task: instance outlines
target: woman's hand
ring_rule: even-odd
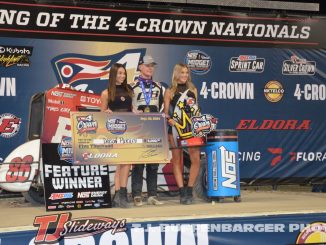
[[[176,121],[171,118],[167,118],[169,119],[167,121],[170,126],[175,126],[176,125]]]
[[[132,109],[132,112],[136,114],[139,114],[144,112],[142,110]]]
[[[112,114],[114,112],[108,108],[108,109],[103,112],[105,112],[109,114]]]

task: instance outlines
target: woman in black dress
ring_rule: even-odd
[[[132,96],[133,94],[131,88],[127,83],[127,73],[125,67],[121,64],[116,63],[112,65],[110,71],[108,88],[102,91],[101,96],[101,111],[109,113],[116,112],[132,112]],[[129,164],[121,164],[116,166],[116,171],[114,180],[115,184],[115,192],[112,203],[114,207],[115,206],[126,208],[128,207],[127,194],[127,185],[129,173],[131,165]]]

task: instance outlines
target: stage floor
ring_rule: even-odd
[[[79,217],[96,216],[104,216],[116,218],[126,218],[128,222],[156,221],[165,220],[175,220],[198,219],[225,217],[238,217],[285,214],[312,213],[322,213],[326,212],[326,193],[296,192],[268,191],[241,191],[242,202],[238,203],[233,202],[233,199],[225,199],[224,203],[209,203],[196,199],[194,205],[180,205],[178,197],[173,198],[169,197],[161,198],[164,203],[162,206],[153,206],[145,205],[141,207],[132,207],[128,209],[122,209],[118,208],[106,209],[78,210],[71,211],[73,214],[73,218]],[[1,219],[0,226],[0,232],[7,231],[33,228],[32,224],[34,220],[35,216],[60,212],[46,212],[44,206],[33,206],[29,203],[25,203],[23,198],[8,199],[0,200],[0,215]]]

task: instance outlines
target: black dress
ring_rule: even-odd
[[[187,89],[187,88],[186,84],[178,84],[177,87],[176,91],[172,99],[171,98],[170,109],[171,114],[170,112],[171,118],[173,115],[173,113],[176,105],[178,101],[181,96]],[[190,97],[194,98],[196,100],[195,94],[191,91],[190,90],[187,92],[187,96]],[[172,128],[169,124],[168,130],[168,134],[172,134]],[[196,104],[196,101],[195,102]]]
[[[131,112],[132,110],[132,99],[128,93],[128,91],[121,85],[116,85],[116,92],[115,97],[113,101],[110,99],[108,103],[108,108],[114,112]]]

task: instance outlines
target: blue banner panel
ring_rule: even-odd
[[[183,221],[171,221],[144,223],[127,223],[124,229],[118,230],[125,224],[124,221],[114,220],[117,225],[117,229],[112,229],[101,233],[95,234],[89,233],[82,236],[78,232],[94,222],[99,217],[72,219],[64,224],[64,229],[60,230],[64,237],[57,241],[59,232],[57,225],[48,230],[13,231],[13,232],[0,233],[1,245],[8,245],[14,244],[21,245],[31,245],[38,241],[38,244],[47,244],[50,240],[53,244],[68,245],[125,245],[132,244],[143,245],[147,244],[166,245],[187,245],[191,244],[196,245],[223,244],[234,245],[251,244],[255,245],[262,244],[270,245],[281,244],[304,244],[308,243],[321,244],[326,244],[326,216],[324,212],[317,214],[300,214],[286,215],[222,218],[200,219],[194,219]],[[85,221],[84,226],[80,225],[80,222]],[[102,216],[101,221],[108,220]],[[60,219],[66,214],[61,214]]]

